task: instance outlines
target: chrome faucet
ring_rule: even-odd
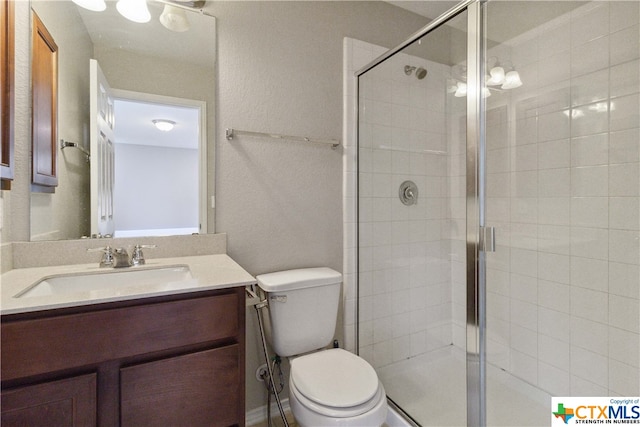
[[[114,267],[114,254],[112,248],[109,246],[99,248],[91,248],[86,250],[89,252],[103,252],[103,254],[99,264],[99,268]]]
[[[114,251],[114,259],[113,268],[120,268],[129,267],[132,265],[129,259],[129,255],[126,249],[122,248],[116,248]]]
[[[144,265],[146,261],[145,260],[144,255],[142,251],[143,248],[155,248],[158,246],[154,245],[135,245],[132,255],[131,262],[131,264],[135,266],[138,265]]]

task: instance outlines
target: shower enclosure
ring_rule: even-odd
[[[347,272],[347,298],[345,324],[353,317],[355,349],[376,368],[388,396],[397,408],[419,425],[549,425],[552,417],[551,396],[640,396],[640,47],[640,1],[549,2],[488,0],[463,2],[390,51],[355,39],[347,42],[346,58],[353,67],[354,105],[357,145],[345,148],[358,164],[352,172],[346,162],[346,206],[353,198],[353,222],[345,221],[345,234],[357,236],[352,248],[346,243]]]

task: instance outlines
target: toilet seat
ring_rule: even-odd
[[[290,382],[290,394],[307,409],[327,418],[336,419],[355,417],[366,413],[373,410],[378,406],[379,406],[381,401],[387,399],[382,385],[380,384],[376,391],[373,398],[367,402],[353,407],[334,407],[321,405],[308,399],[298,391],[295,385]]]
[[[378,405],[381,399],[385,399],[384,390],[378,379],[374,369],[363,359],[347,351],[340,349],[330,349],[295,358],[291,361],[290,392],[294,394],[301,404],[319,414],[334,418],[344,418],[357,416],[371,410]]]

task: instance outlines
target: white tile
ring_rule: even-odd
[[[511,274],[511,278],[510,283],[511,283],[510,292],[511,297],[521,301],[536,302],[538,299],[538,280],[534,277],[523,276],[516,274]]]
[[[637,299],[633,299],[610,294],[609,301],[609,309],[610,313],[609,318],[609,324],[617,328],[632,332],[636,334],[640,333],[640,301]]]
[[[608,383],[608,362],[607,357],[590,351],[585,349],[572,346],[571,349],[571,374],[595,383],[603,385]]]
[[[515,172],[511,174],[511,193],[512,197],[521,198],[535,198],[538,194],[538,172],[534,170],[530,171],[520,172]],[[567,175],[566,190],[569,191],[568,173]],[[558,185],[562,188],[562,182]]]
[[[608,150],[609,148],[608,133],[604,133],[571,139],[571,166],[576,167],[583,166],[608,165]]]
[[[634,230],[638,230],[640,226],[640,197],[609,197],[609,227],[613,229]]]
[[[559,226],[562,225],[570,225],[570,198],[566,197],[554,197],[552,198],[541,198],[537,199],[538,219],[538,224],[555,225]]]
[[[609,160],[611,164],[618,163],[636,162],[640,161],[640,129],[635,128],[621,131],[611,132],[610,135]]]
[[[631,264],[638,264],[640,260],[640,245],[639,236],[637,231],[615,230],[609,230],[609,261]]]
[[[608,294],[604,292],[595,291],[588,289],[572,286],[571,291],[571,312],[572,316],[586,318],[592,321],[603,323],[607,323],[608,319],[609,311],[607,307]]]
[[[608,262],[603,260],[598,260],[576,257],[571,257],[571,286],[589,289],[602,292],[608,292],[609,286]]]
[[[537,277],[538,271],[538,254],[536,251],[513,248],[511,251],[511,270],[513,273],[531,277]]]
[[[554,366],[541,362],[538,362],[538,375],[539,379],[538,386],[553,395],[558,396],[570,396],[570,375],[568,370],[558,368]]]
[[[538,381],[537,368],[537,358],[529,356],[514,350],[511,353],[511,362],[510,364],[513,374],[532,384],[536,385]]]
[[[570,247],[571,238],[570,227],[566,226],[544,225],[538,225],[538,247],[540,251],[550,253],[569,255],[570,253]]]
[[[607,228],[609,224],[609,198],[605,197],[573,197],[571,200],[571,222],[573,226],[602,228]]]
[[[603,36],[609,34],[609,7],[608,2],[598,2],[590,4],[589,8],[582,10],[572,12],[571,27],[571,34],[572,46],[576,46]]]
[[[609,69],[604,69],[577,77],[571,80],[571,106],[578,106],[599,101],[607,101],[609,94]]]
[[[544,169],[567,168],[571,165],[571,150],[569,140],[564,140],[559,140],[542,143],[537,144],[538,150],[538,165],[539,169]]]
[[[588,42],[571,48],[571,73],[572,77],[587,74],[607,67],[609,63],[609,36],[604,36]]]
[[[520,119],[516,120],[516,144],[532,144],[538,141],[538,117],[526,117],[528,118]],[[553,139],[560,139],[558,138],[550,138]]]
[[[533,357],[537,358],[538,340],[538,336],[536,332],[532,330],[512,324],[510,330],[511,347],[515,350]]]
[[[640,196],[640,163],[624,163],[624,164],[609,165],[609,196],[631,196],[636,197]]]
[[[640,350],[638,334],[614,327],[609,327],[609,356],[610,358],[635,367],[640,367]]]
[[[392,171],[391,151],[387,150],[373,149],[373,172],[380,174],[390,174]]]
[[[608,395],[608,384],[600,385],[593,382],[577,376],[573,375],[571,377],[571,396],[604,396]]]
[[[632,94],[638,92],[640,89],[640,65],[638,60],[634,60],[614,66],[610,68],[610,96],[613,98]]]
[[[538,195],[541,197],[568,197],[571,193],[571,170],[568,168],[561,168],[557,169],[551,169],[542,171],[538,173]]]
[[[538,303],[540,307],[563,313],[570,313],[570,306],[569,302],[571,298],[571,287],[567,284],[551,282],[543,280],[538,280]]]
[[[570,65],[570,56],[569,51],[564,51],[557,54],[543,58],[539,61],[538,72],[538,78],[540,82],[555,82],[569,79],[571,70]]]
[[[614,360],[609,360],[609,395],[632,396],[638,395],[640,381],[640,376],[639,369]]]
[[[564,52],[570,49],[571,43],[571,26],[566,23],[560,24],[548,29],[540,34],[538,38],[539,42],[539,58],[541,58],[563,52],[568,56],[570,52]]]
[[[571,336],[572,353],[574,347],[579,347],[599,354],[604,356],[608,356],[608,325],[592,321],[588,319],[576,317],[571,317],[570,338]]]
[[[600,101],[598,102],[577,107],[576,107],[571,110],[571,136],[574,137],[586,136],[606,132],[609,130],[609,115],[607,114],[609,109],[609,103],[605,101]]]
[[[566,303],[567,299],[563,299],[556,304],[565,303],[563,308],[565,312],[558,311],[546,308],[541,306],[542,304],[538,307],[538,333],[560,340],[566,343],[566,331],[569,331],[571,326],[571,318],[569,313],[568,315],[569,307]],[[558,295],[558,299],[565,297],[570,298],[569,285],[558,285],[566,289],[565,295]],[[551,300],[554,296],[547,296],[547,299]]]
[[[591,228],[571,227],[571,255],[580,257],[607,260],[609,255],[609,230],[605,229]]]
[[[538,253],[538,273],[537,275],[540,279],[558,283],[570,284],[570,257],[565,255]]]
[[[575,197],[587,197],[608,196],[608,166],[591,166],[587,167],[576,167],[571,169],[571,195]]]
[[[538,357],[541,361],[563,370],[568,371],[570,370],[570,344],[565,340],[557,339],[544,335],[539,335],[538,340]]]
[[[624,96],[617,98],[611,100],[610,113],[610,127],[611,131],[615,131],[634,128],[637,128],[640,121],[640,94],[636,93],[631,95]]]
[[[530,171],[537,170],[538,166],[538,162],[537,153],[538,149],[536,144],[529,144],[527,145],[518,145],[513,148],[513,154],[515,158],[515,162],[512,166],[512,171]]]
[[[510,320],[510,309],[509,298],[504,296],[493,293],[487,293],[486,300],[487,298],[487,312],[493,316],[501,320],[508,321]]]
[[[535,224],[531,224],[513,223],[510,228],[511,228],[510,238],[512,247],[517,248],[533,250],[538,250],[538,245],[537,230],[538,226]],[[502,236],[502,229],[497,228],[496,232]]]
[[[640,56],[639,48],[640,34],[640,28],[638,24],[628,27],[609,36],[610,40],[610,61],[611,65],[614,65],[636,59]]]
[[[535,330],[537,327],[537,306],[534,300],[532,303],[511,299],[511,318],[512,326],[516,325],[531,330]]]
[[[561,111],[558,111],[538,116],[537,132],[538,136],[538,142],[565,139],[570,136],[570,120],[568,115]]]
[[[610,3],[610,32],[615,32],[633,25],[637,25],[639,13],[639,3],[634,1],[618,1]]]
[[[538,199],[531,197],[525,198],[512,198],[510,208],[513,222],[518,222],[534,224],[534,223],[538,222],[538,211],[537,206]],[[554,224],[556,220],[560,224],[564,219],[561,215],[552,219],[548,219]],[[567,215],[566,220],[568,224],[569,207],[567,202]],[[561,205],[558,209],[562,209]]]
[[[640,268],[638,265],[609,262],[609,291],[614,295],[631,298],[640,299],[640,288],[638,284],[640,280]]]

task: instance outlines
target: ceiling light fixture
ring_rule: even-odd
[[[164,27],[172,31],[177,32],[183,32],[189,30],[190,25],[185,12],[182,8],[166,4],[161,15],[160,14],[159,20]]]
[[[176,123],[176,122],[170,120],[162,119],[154,119],[152,121],[158,130],[165,132],[171,131],[174,127]]]
[[[98,12],[104,11],[106,8],[106,4],[104,0],[71,0],[79,6],[91,11]]]
[[[118,0],[116,7],[118,11],[122,16],[131,21],[138,23],[145,23],[150,21],[151,17],[149,10],[147,6],[146,0]]]

